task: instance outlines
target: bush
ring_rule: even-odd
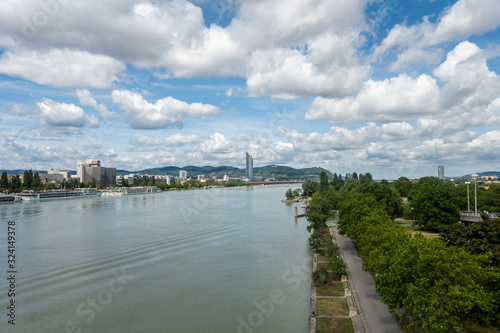
[[[329,280],[329,275],[327,269],[323,267],[322,267],[313,272],[313,280],[316,285],[324,284],[328,282]]]
[[[341,257],[337,256],[330,259],[330,268],[332,272],[340,276],[344,275],[345,277],[347,274],[347,266],[346,264]]]
[[[340,251],[338,245],[330,242],[327,247],[325,251],[325,254],[330,257],[338,256],[340,253]]]

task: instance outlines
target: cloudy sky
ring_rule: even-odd
[[[320,166],[337,173],[370,172],[377,178],[418,177],[437,174],[437,165],[443,165],[447,176],[500,169],[500,0],[389,0],[198,0],[148,1],[3,0],[0,6],[0,169],[76,169],[76,162],[89,158],[100,159],[103,166],[132,170],[173,165],[226,165],[245,167],[245,150],[254,156],[254,166],[277,164],[298,167]]]

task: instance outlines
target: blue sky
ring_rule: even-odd
[[[0,6],[0,169],[76,169],[77,162],[89,158],[100,159],[103,166],[132,170],[173,165],[227,165],[244,167],[246,150],[253,156],[255,166],[279,164],[298,168],[320,166],[337,173],[370,172],[377,178],[418,177],[437,174],[437,165],[444,165],[447,177],[500,169],[500,78],[500,0],[414,1],[315,0],[221,1],[89,1],[77,3],[64,0],[6,0]]]

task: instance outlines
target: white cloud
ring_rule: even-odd
[[[228,28],[232,35],[246,45],[248,49],[263,49],[272,48],[278,45],[299,45],[312,36],[317,36],[329,31],[341,36],[353,27],[363,24],[365,0],[341,0],[337,1],[321,0],[258,0],[242,2],[238,15]]]
[[[130,119],[130,126],[139,129],[157,129],[164,128],[181,123],[184,115],[188,115],[194,118],[202,118],[213,117],[219,114],[220,108],[212,105],[199,103],[188,103],[169,97],[164,98],[157,101],[153,104],[143,99],[143,96],[138,93],[125,90],[115,90],[112,94],[112,100],[122,108]]]
[[[82,109],[74,104],[58,103],[50,99],[46,98],[41,102],[37,102],[36,104],[40,112],[40,120],[47,125],[51,126],[72,127],[95,126],[98,124],[96,117],[86,115]]]
[[[231,152],[233,148],[229,141],[225,138],[223,134],[217,132],[203,141],[200,146],[202,152],[207,154],[220,153],[224,153]]]
[[[126,69],[124,64],[107,56],[91,54],[84,51],[72,51],[67,49],[61,50],[60,49],[47,52],[30,51],[14,52],[8,51],[4,52],[0,58],[0,73],[33,81],[39,84],[52,86],[57,88],[80,87],[103,89],[111,87],[113,83],[120,80],[119,76]]]
[[[457,130],[462,130],[469,126],[480,126],[496,124],[500,122],[499,104],[497,100],[500,93],[500,79],[496,73],[489,70],[484,53],[475,44],[465,41],[459,44],[447,55],[447,59],[432,72],[436,78],[426,74],[422,74],[415,79],[405,74],[379,81],[370,80],[365,82],[363,86],[356,96],[352,97],[327,99],[322,97],[316,97],[305,116],[305,120],[328,120],[333,124],[356,124],[374,122],[385,123],[418,120],[422,121],[420,128],[422,134],[432,128],[442,133]],[[437,78],[444,84],[440,89]]]
[[[353,93],[359,88],[364,80],[368,78],[371,72],[371,67],[358,65],[355,60],[355,56],[351,57],[339,52],[337,60],[333,54],[319,54],[320,52],[304,54],[298,50],[293,50],[283,48],[264,51],[257,51],[252,54],[252,60],[250,64],[250,73],[247,80],[247,85],[250,96],[270,95],[277,98],[295,98],[313,95],[333,96],[338,95],[342,96]],[[330,56],[330,62],[324,64],[322,56]],[[350,63],[346,62],[347,57],[351,59]],[[350,52],[347,48],[345,52]]]
[[[131,145],[135,148],[132,150],[139,151],[151,151],[161,149],[165,149],[169,150],[187,145],[196,143],[198,141],[198,137],[195,135],[190,135],[184,136],[178,133],[161,139],[146,136],[142,136],[134,139],[130,141]]]
[[[497,28],[500,26],[500,2],[496,0],[459,0],[451,6],[446,8],[439,19],[435,23],[431,23],[427,17],[419,24],[408,27],[404,25],[395,25],[379,46],[375,48],[374,54],[377,58],[381,56],[391,49],[395,48],[403,52],[398,56],[398,60],[390,67],[394,70],[401,70],[411,64],[421,64],[422,60],[431,63],[439,61],[437,57],[440,51],[435,49],[426,50],[426,48],[433,47],[445,42],[452,41],[459,41],[474,35],[479,35]]]
[[[226,91],[226,95],[227,97],[231,97],[233,94],[233,89],[231,88]]]
[[[368,80],[363,86],[356,97],[348,97],[340,99],[329,99],[318,97],[314,100],[311,107],[305,115],[305,120],[328,120],[333,124],[350,124],[370,122],[394,122],[415,119],[426,114],[435,114],[438,110],[437,106],[439,93],[439,88],[434,78],[424,74],[420,75],[416,80],[404,74],[397,77],[380,81]]]
[[[29,18],[40,9],[34,0],[24,0],[25,6],[18,3],[5,5],[0,14],[0,28],[27,40],[19,44],[7,38],[0,38],[0,46],[6,49],[4,74],[18,76],[41,84],[65,87],[108,88],[112,83],[119,80],[119,74],[125,71],[125,64],[129,63],[138,68],[147,68],[163,73],[160,78],[208,76],[228,77],[241,76],[248,80],[249,91],[252,96],[269,95],[281,98],[293,98],[312,95],[337,96],[353,93],[370,74],[370,66],[358,63],[356,52],[364,25],[364,12],[366,0],[343,1],[317,0],[279,0],[242,2],[230,25],[224,28],[214,24],[206,28],[201,8],[188,1],[178,0],[157,3],[137,2],[130,0],[102,3],[91,0],[84,3],[70,2],[58,7],[58,13],[51,16],[46,24],[27,35],[26,28],[11,17]],[[37,59],[43,69],[51,68],[52,71],[35,71],[27,65]],[[63,75],[62,70],[72,69],[73,74]],[[271,68],[266,68],[266,63],[272,63]],[[35,11],[22,10],[23,6]]]
[[[96,110],[100,115],[102,118],[107,119],[115,116],[117,115],[113,112],[109,111],[106,105],[101,103],[102,104],[98,104],[96,100],[92,97],[92,95],[89,90],[83,89],[79,89],[78,91],[77,89],[77,94],[80,104],[84,106],[90,106]]]

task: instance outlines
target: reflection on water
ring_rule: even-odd
[[[0,207],[3,228],[0,233],[2,244],[6,236],[6,220],[16,220],[18,262],[17,327],[19,332],[70,332],[80,328],[82,332],[232,332],[253,330],[257,332],[308,332],[310,280],[310,255],[307,244],[308,235],[304,218],[294,222],[294,207],[280,203],[287,188],[270,186],[166,192],[158,194],[11,204]],[[8,290],[7,280],[0,279],[0,290]],[[0,324],[0,332],[10,329],[4,319]],[[6,293],[0,293],[1,305],[8,301]]]

